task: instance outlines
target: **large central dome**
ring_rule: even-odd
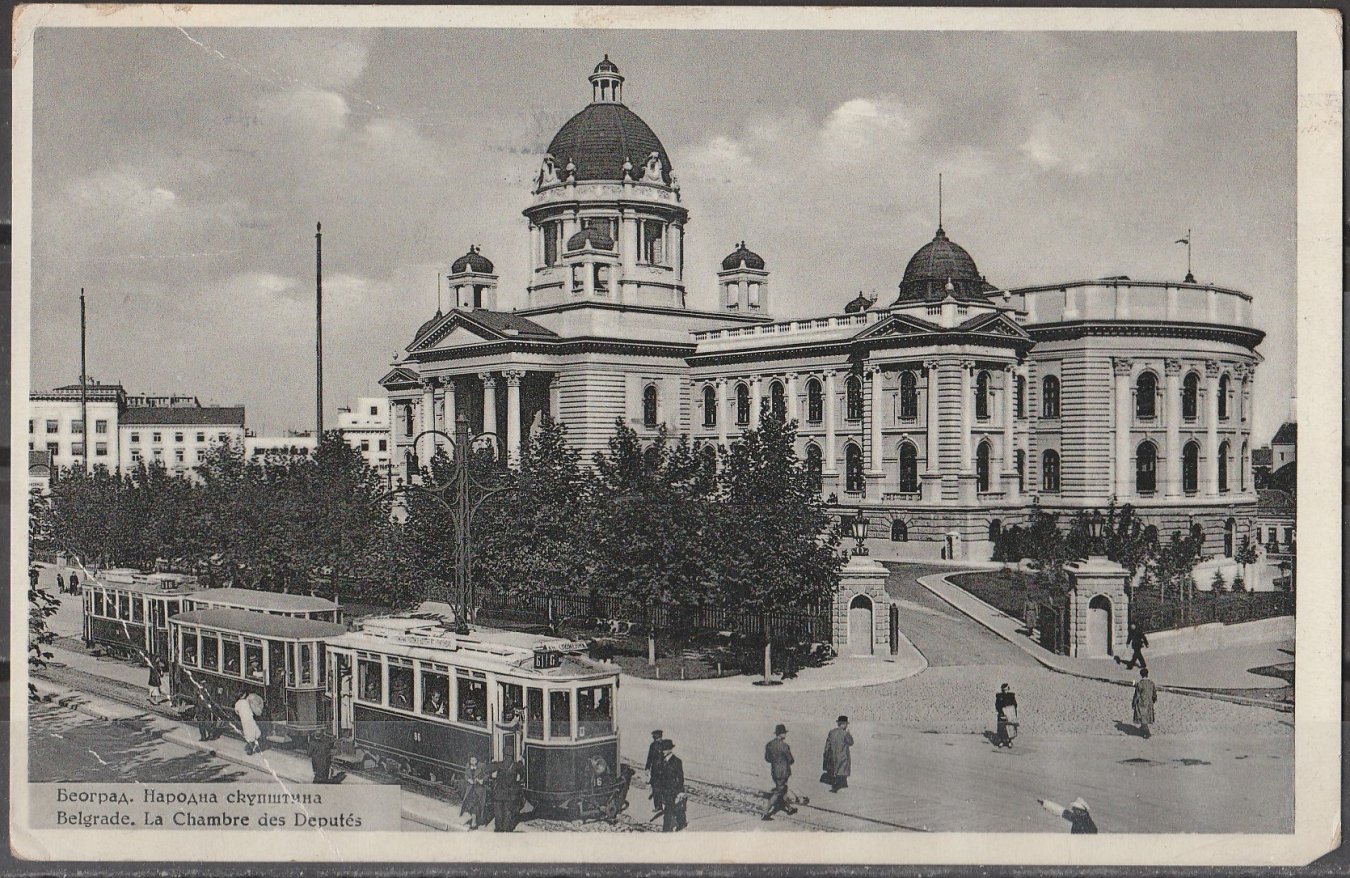
[[[621,102],[621,82],[617,67],[605,57],[591,77],[594,88],[594,101],[566,122],[549,143],[547,150],[556,163],[559,177],[565,178],[567,164],[574,164],[576,181],[623,181],[625,161],[631,164],[630,176],[636,180],[642,177],[650,155],[656,152],[660,161],[662,182],[671,183],[669,157],[657,136],[641,118]]]
[[[948,238],[940,225],[934,238],[915,253],[907,264],[900,286],[900,293],[895,304],[919,301],[939,301],[951,294],[954,298],[983,300],[986,293],[996,288],[988,284],[979,272],[975,262],[966,250]]]

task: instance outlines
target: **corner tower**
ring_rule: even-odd
[[[534,184],[532,204],[523,212],[530,224],[532,280],[528,288],[530,309],[592,299],[660,307],[685,308],[683,236],[689,213],[680,204],[679,188],[664,147],[649,126],[622,102],[624,77],[606,55],[588,78],[593,101],[562,126],[549,143]]]

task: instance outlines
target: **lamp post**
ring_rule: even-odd
[[[852,553],[853,557],[866,556],[870,553],[864,543],[867,533],[868,520],[864,516],[860,507],[855,515],[851,518],[849,523],[851,534],[857,543]]]
[[[1089,556],[1105,556],[1105,551],[1102,540],[1104,525],[1103,517],[1099,511],[1095,510],[1087,517],[1086,523],[1089,539]]]

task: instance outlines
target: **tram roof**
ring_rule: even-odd
[[[313,596],[292,594],[240,588],[217,588],[204,590],[195,597],[198,602],[223,604],[231,607],[259,611],[300,612],[331,611],[338,608],[337,604],[331,601]]]
[[[193,577],[186,577],[176,574],[153,573],[149,574],[116,572],[110,570],[84,581],[83,586],[98,586],[123,591],[146,594],[155,594],[167,596],[180,596],[205,590],[201,583]]]
[[[171,620],[176,623],[195,625],[266,638],[281,638],[299,640],[321,640],[331,638],[346,631],[345,626],[328,622],[284,616],[279,616],[232,608],[211,608],[174,615]]]

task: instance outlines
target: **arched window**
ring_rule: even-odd
[[[990,381],[988,372],[982,371],[976,376],[975,393],[975,409],[977,419],[989,419]]]
[[[1238,462],[1240,490],[1245,492],[1247,488],[1246,478],[1248,457],[1248,447],[1245,440],[1241,447],[1241,456]]]
[[[823,468],[821,458],[821,447],[812,442],[806,445],[806,475],[811,481],[811,485],[818,493],[823,483],[821,479],[821,472]]]
[[[899,491],[903,493],[915,493],[919,491],[917,456],[916,446],[907,441],[901,443],[899,450]]]
[[[978,446],[976,456],[976,472],[977,492],[988,492],[990,488],[990,467],[991,449],[988,441],[981,441]]]
[[[1228,442],[1224,441],[1219,445],[1217,464],[1217,474],[1218,488],[1219,492],[1224,493],[1228,491],[1228,473],[1229,453],[1230,447]]]
[[[917,384],[917,377],[913,371],[902,371],[900,378],[900,418],[906,420],[913,420],[917,418],[918,399]]]
[[[715,388],[711,385],[705,385],[703,392],[703,425],[706,427],[715,427],[717,423],[718,412],[717,411],[717,400]]]
[[[988,539],[991,543],[995,543],[1001,538],[1002,532],[1001,519],[992,519],[988,525]]]
[[[413,405],[409,404],[403,407],[404,419],[404,434],[411,437],[414,431]]]
[[[1199,443],[1190,440],[1183,448],[1182,463],[1182,473],[1183,491],[1187,493],[1196,493],[1198,489],[1199,459]]]
[[[1228,401],[1230,389],[1230,380],[1228,375],[1224,374],[1220,378],[1218,386],[1218,418],[1226,420],[1229,416],[1229,408]]]
[[[1153,372],[1145,371],[1137,378],[1135,405],[1136,417],[1140,419],[1152,419],[1156,417],[1157,379]]]
[[[1184,419],[1192,421],[1196,419],[1198,415],[1199,375],[1194,372],[1189,372],[1183,380],[1182,395],[1182,415]]]
[[[736,400],[736,424],[739,426],[746,426],[750,424],[750,391],[748,386],[744,383],[738,383],[735,390]]]
[[[1059,379],[1054,375],[1044,377],[1042,384],[1042,400],[1041,413],[1043,418],[1056,419],[1060,417],[1060,386]]]
[[[643,392],[643,423],[645,427],[652,428],[657,426],[657,390],[655,386],[648,384]]]
[[[852,421],[862,420],[863,415],[863,396],[861,379],[855,375],[850,375],[846,382],[846,419]]]
[[[818,493],[822,488],[823,483],[822,474],[823,466],[821,449],[815,443],[809,443],[806,448],[805,461],[806,471],[813,487]]]
[[[786,416],[786,400],[784,386],[780,381],[774,380],[770,386],[770,410],[773,416],[780,420],[785,420]]]
[[[645,469],[650,472],[654,472],[659,468],[661,461],[661,456],[656,445],[652,444],[647,446],[642,453],[642,456]]]
[[[817,424],[823,422],[823,395],[821,382],[815,378],[811,378],[807,383],[807,422]]]
[[[698,450],[699,457],[705,469],[711,472],[715,471],[717,467],[717,452],[715,447],[710,443],[704,443]]]
[[[1056,493],[1060,491],[1060,456],[1055,450],[1046,450],[1042,456],[1042,490],[1051,493]]]
[[[1224,556],[1231,559],[1234,555],[1236,537],[1236,523],[1235,519],[1230,517],[1226,520],[1224,534]]]
[[[1016,397],[1015,402],[1017,418],[1025,418],[1026,381],[1023,375],[1017,375],[1015,384],[1016,390]]]
[[[861,449],[857,444],[849,443],[845,447],[846,469],[846,483],[845,490],[850,493],[860,493],[864,490],[863,463],[863,457]]]
[[[1155,493],[1156,487],[1157,453],[1152,442],[1145,441],[1138,446],[1136,452],[1136,492],[1142,495]]]
[[[893,519],[891,527],[891,540],[895,542],[904,542],[908,541],[908,530],[906,522],[900,519]]]
[[[1026,458],[1025,451],[1018,449],[1015,453],[1015,465],[1017,474],[1019,491],[1025,490],[1025,466]]]

